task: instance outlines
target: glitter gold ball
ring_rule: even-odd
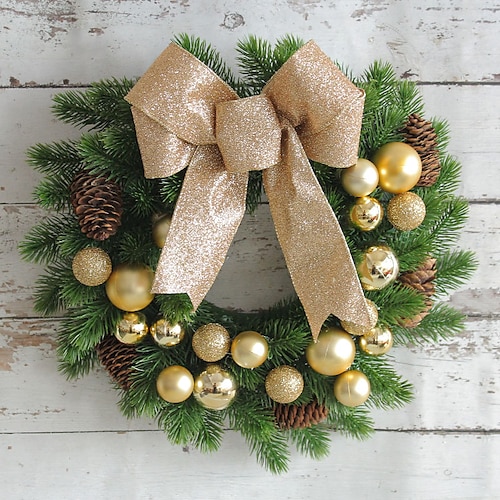
[[[334,395],[339,402],[345,406],[354,407],[361,405],[367,400],[370,394],[371,388],[369,380],[364,373],[357,370],[350,370],[341,374],[335,379],[334,386]]]
[[[395,228],[402,231],[408,231],[417,228],[424,221],[426,214],[426,207],[424,201],[416,194],[412,192],[406,192],[393,197],[388,204],[387,209],[387,215],[388,219]]]
[[[72,266],[72,270],[75,277],[79,282],[87,286],[97,286],[106,282],[112,271],[112,264],[109,255],[102,249],[95,247],[90,247],[79,250],[73,259]]]
[[[232,357],[236,364],[244,368],[252,369],[258,367],[267,360],[268,354],[268,344],[265,338],[260,333],[253,331],[245,331],[238,334],[233,340],[231,344],[231,351]]]
[[[387,286],[397,278],[399,271],[399,263],[393,251],[389,247],[382,245],[369,247],[364,253],[362,259],[358,265],[358,270],[360,277],[361,284],[365,290],[378,290]]]
[[[366,299],[366,302],[370,321],[368,325],[360,325],[353,322],[347,321],[341,321],[342,328],[352,335],[363,335],[368,332],[374,328],[378,320],[378,311],[377,307],[373,301]]]
[[[119,341],[125,344],[134,344],[142,341],[148,332],[148,328],[145,315],[139,312],[125,312],[116,327],[115,336]]]
[[[386,327],[376,327],[359,338],[359,346],[361,350],[367,354],[374,356],[382,355],[388,352],[391,348],[393,344],[393,336],[391,331]]]
[[[206,370],[195,378],[193,394],[196,401],[202,406],[208,409],[217,410],[221,410],[227,408],[236,396],[237,392],[237,386],[236,382],[231,374],[223,369],[218,365],[209,365]]]
[[[210,362],[220,361],[229,351],[230,345],[230,336],[228,331],[222,326],[216,323],[209,323],[197,329],[192,338],[192,346],[195,353],[199,358],[205,361]]]
[[[172,323],[164,318],[159,318],[150,326],[150,333],[157,344],[166,347],[171,347],[180,343],[183,339],[185,335],[185,329],[178,323]]]
[[[302,393],[304,386],[304,381],[300,372],[293,367],[286,365],[282,365],[270,371],[267,376],[265,382],[265,388],[268,395],[275,402],[283,404],[287,404],[296,400]]]
[[[152,233],[154,242],[159,248],[163,248],[167,236],[170,229],[171,221],[171,215],[165,214],[158,217],[153,223]]]
[[[356,199],[356,200],[349,212],[349,216],[351,221],[355,227],[362,231],[370,231],[376,228],[382,220],[384,211],[379,201],[374,198],[365,196]]]
[[[355,197],[363,197],[368,195],[377,188],[379,180],[379,173],[376,166],[370,161],[363,158],[359,158],[356,164],[342,171],[341,178],[342,184],[346,192]]]
[[[186,368],[179,365],[172,365],[162,370],[157,378],[156,385],[157,391],[159,396],[166,401],[172,403],[179,403],[184,401],[189,398],[193,391],[194,385],[194,379],[191,373]]]

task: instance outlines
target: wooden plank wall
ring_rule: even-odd
[[[500,230],[499,214],[500,186],[500,65],[500,5],[497,1],[367,0],[332,2],[317,0],[248,0],[241,2],[226,0],[1,0],[0,11],[0,497],[7,499],[121,498],[125,499],[190,498],[348,498],[363,499],[500,498],[499,388],[500,318],[499,298]],[[117,397],[105,373],[99,372],[69,383],[58,373],[54,342],[58,318],[38,318],[32,307],[33,281],[41,268],[21,262],[16,248],[25,233],[44,213],[32,203],[31,193],[38,179],[25,162],[25,149],[33,144],[77,136],[78,132],[55,121],[49,111],[52,96],[66,86],[81,86],[108,76],[139,76],[177,32],[196,34],[212,42],[233,65],[235,41],[250,33],[272,40],[287,33],[315,39],[327,54],[359,73],[377,58],[391,62],[400,76],[419,82],[430,115],[449,119],[452,135],[450,150],[465,166],[460,192],[471,201],[471,216],[460,245],[476,252],[481,266],[469,285],[452,295],[451,303],[468,314],[466,333],[439,345],[408,346],[394,350],[395,365],[416,386],[416,401],[401,411],[376,414],[377,432],[374,438],[363,443],[333,435],[331,457],[317,463],[295,453],[289,474],[276,478],[256,465],[238,434],[228,432],[220,453],[206,456],[192,449],[171,447],[150,420],[127,421],[115,406]],[[209,298],[222,304],[252,307],[269,305],[291,289],[265,206],[243,224],[226,266]]]

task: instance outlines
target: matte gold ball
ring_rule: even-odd
[[[359,158],[356,164],[342,171],[341,180],[344,188],[346,192],[355,197],[362,197],[366,196],[376,189],[379,182],[379,173],[376,166],[370,161],[363,158]]]
[[[172,323],[164,318],[160,318],[153,323],[150,328],[150,333],[157,344],[164,347],[171,347],[180,343],[183,339],[185,335],[185,329],[178,323]]]
[[[244,368],[252,369],[258,367],[267,360],[268,354],[268,344],[265,338],[260,333],[253,331],[245,331],[238,334],[233,340],[231,344],[231,353],[235,363]]]
[[[224,327],[216,323],[209,323],[197,329],[192,338],[192,346],[195,353],[200,359],[209,362],[213,362],[221,360],[229,351],[231,341],[229,333]]]
[[[164,214],[157,218],[153,223],[152,233],[154,242],[159,248],[163,248],[170,228],[172,219],[170,215]]]
[[[155,296],[151,292],[154,275],[153,271],[147,266],[143,264],[121,264],[115,268],[106,282],[105,289],[110,302],[118,308],[127,311],[137,311],[142,309],[149,305]]]
[[[378,290],[387,286],[397,278],[399,271],[399,264],[397,258],[389,247],[381,245],[369,247],[365,252],[362,259],[358,265],[358,270],[360,277],[361,284],[365,290]]]
[[[139,312],[124,312],[116,327],[115,332],[116,339],[125,344],[135,344],[144,339],[148,332],[148,328],[145,315]]]
[[[408,191],[414,187],[420,178],[422,170],[422,165],[420,157],[416,150],[407,144],[402,142],[392,142],[384,145],[377,150],[373,158],[373,162],[377,167],[379,174],[379,185],[385,191],[396,194]]]
[[[231,403],[235,397],[237,392],[237,386],[236,382],[230,373],[224,370],[218,365],[209,365],[206,370],[195,378],[193,394],[197,402],[202,406],[208,409],[217,410],[221,410],[227,408]]]
[[[312,342],[306,349],[306,359],[313,370],[324,375],[336,375],[348,369],[351,365],[354,359],[356,351],[355,345],[350,335],[340,328],[334,327],[330,327],[321,331],[316,342]]]
[[[426,207],[424,201],[416,193],[410,192],[405,192],[394,196],[387,205],[387,217],[391,224],[397,229],[403,231],[408,231],[417,228],[424,221],[426,214]]]
[[[339,402],[345,406],[354,407],[358,406],[366,402],[370,394],[371,388],[369,380],[364,373],[357,370],[350,370],[341,374],[335,379],[334,386],[334,395]]]
[[[391,348],[393,344],[393,336],[391,331],[386,327],[376,327],[359,338],[359,346],[361,350],[367,354],[374,356],[382,355],[388,352]]]
[[[79,282],[87,286],[97,286],[106,282],[112,271],[112,263],[108,254],[102,249],[95,247],[88,247],[77,252],[72,261],[72,270],[75,277]]]
[[[189,370],[182,366],[178,365],[173,365],[163,369],[157,377],[156,388],[159,396],[164,400],[170,403],[179,403],[184,401],[189,398],[193,391],[194,385],[194,379]]]
[[[368,332],[372,330],[375,326],[378,320],[378,311],[377,307],[374,302],[368,299],[365,299],[366,301],[370,321],[368,325],[359,325],[353,322],[347,321],[341,321],[342,328],[352,335],[363,335]]]
[[[304,386],[304,381],[301,373],[293,367],[286,365],[282,365],[271,370],[268,374],[265,381],[265,388],[268,395],[272,400],[278,403],[285,404],[293,402],[302,394]]]
[[[349,212],[350,219],[355,227],[362,231],[370,231],[374,229],[379,225],[383,218],[383,208],[377,199],[365,196],[363,197],[357,198]]]

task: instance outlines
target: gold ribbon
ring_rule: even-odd
[[[249,170],[263,170],[263,180],[278,238],[297,294],[302,303],[315,340],[327,316],[333,314],[340,319],[363,325],[370,323],[365,299],[352,258],[338,222],[312,170],[308,158],[335,167],[346,168],[356,163],[365,93],[353,85],[314,42],[310,41],[289,58],[267,84],[260,95],[242,99],[207,66],[176,44],[169,45],[125,97],[131,105],[146,178],[168,177],[188,166],[166,242],[161,254],[152,291],[156,293],[187,293],[196,310],[214,282],[244,214]]]

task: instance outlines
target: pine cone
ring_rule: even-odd
[[[274,408],[275,419],[279,427],[284,430],[310,427],[326,419],[329,410],[323,405],[319,404],[317,400],[314,400],[306,404],[300,405],[276,404]]]
[[[117,229],[121,224],[122,206],[121,189],[116,183],[103,177],[98,177],[83,171],[76,175],[70,187],[71,197],[71,203],[77,216],[82,231],[89,238],[99,241],[105,240],[116,233]]]
[[[119,341],[113,336],[107,336],[98,344],[96,348],[99,360],[103,366],[108,372],[111,378],[123,389],[128,390],[131,385],[130,375],[132,365],[138,354],[135,346],[124,344]]]

